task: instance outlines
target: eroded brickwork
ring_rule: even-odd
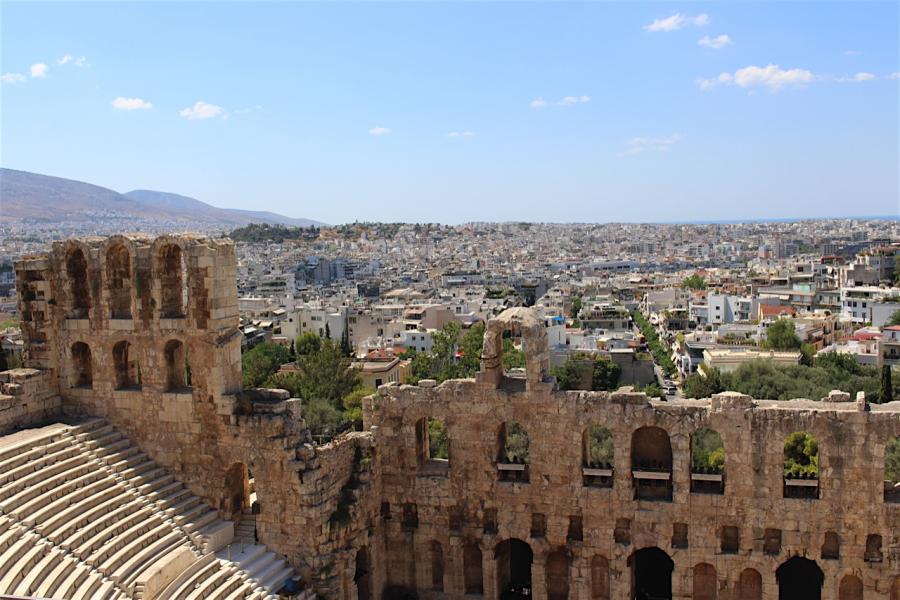
[[[532,593],[535,600],[566,597],[582,599],[634,598],[636,551],[656,547],[673,560],[672,593],[674,598],[779,598],[776,570],[795,555],[813,560],[824,574],[823,599],[852,598],[858,582],[868,598],[896,599],[900,566],[900,504],[885,502],[883,488],[885,445],[900,432],[900,403],[874,407],[853,402],[759,401],[730,392],[703,401],[653,402],[640,393],[555,392],[541,366],[542,332],[523,310],[490,322],[489,336],[508,326],[524,332],[526,349],[534,352],[525,381],[505,377],[499,372],[498,341],[486,340],[483,369],[477,380],[448,381],[439,386],[384,386],[366,405],[366,426],[374,426],[381,470],[382,498],[395,516],[383,524],[386,586],[415,591],[421,596],[464,596],[467,586],[466,548],[474,545],[481,553],[484,594],[496,599],[509,579],[508,540],[521,540],[533,552]],[[663,431],[671,446],[671,501],[636,499],[633,455],[654,449],[632,447],[633,440],[654,439],[634,435],[644,427]],[[784,498],[784,440],[794,431],[807,431],[819,441],[820,476],[817,499]],[[719,432],[725,445],[724,494],[691,493],[691,437],[703,426]],[[614,452],[610,487],[587,486],[584,434],[598,424],[612,433]],[[529,434],[529,458],[522,475],[507,476],[500,461],[503,423],[519,422]],[[421,424],[430,417],[444,422],[449,439],[449,462],[429,461]],[[402,507],[415,505],[417,524],[403,524]],[[838,540],[837,558],[828,558],[829,540]],[[429,560],[440,546],[443,560]]]

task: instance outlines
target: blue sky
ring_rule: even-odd
[[[358,220],[466,222],[476,220],[592,221],[661,221],[900,214],[900,175],[898,2],[549,3],[75,3],[2,3],[0,161],[4,166],[86,181],[121,191],[142,188],[182,193],[222,207],[262,209],[334,223]]]

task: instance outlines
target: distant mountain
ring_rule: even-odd
[[[16,220],[29,219],[51,222],[93,221],[107,217],[150,219],[159,222],[166,222],[185,227],[217,227],[228,228],[255,223],[264,223],[300,226],[324,225],[314,220],[293,218],[270,212],[218,208],[192,198],[171,193],[146,190],[137,190],[122,194],[109,189],[82,182],[5,168],[0,170],[0,221],[6,222]]]

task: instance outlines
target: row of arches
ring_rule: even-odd
[[[544,564],[544,582],[534,581],[532,570],[534,555],[529,543],[512,537],[500,542],[493,549],[497,595],[502,600],[526,600],[532,596],[532,588],[536,585],[545,585],[547,600],[569,600],[572,558],[568,548],[559,548],[549,553]],[[676,565],[666,552],[657,547],[638,549],[628,558],[630,597],[635,600],[671,600],[673,596],[673,579]],[[763,574],[751,567],[742,569],[733,584],[723,585],[713,564],[701,562],[692,567],[688,575],[691,597],[695,600],[718,600],[725,597],[737,600],[761,600],[763,596]],[[795,555],[783,562],[774,572],[774,582],[778,587],[779,600],[821,600],[825,576],[816,561]],[[466,595],[481,595],[485,590],[482,549],[476,541],[469,541],[464,545],[462,554],[463,590]],[[589,563],[589,587],[591,600],[611,600],[610,563],[606,557],[596,554]],[[445,563],[443,547],[437,540],[428,544],[428,558],[431,590],[445,592]],[[357,551],[354,578],[359,600],[371,600],[370,559],[367,548]],[[849,573],[839,579],[837,600],[863,600],[863,583],[859,576]],[[900,574],[892,582],[890,600],[900,600]]]
[[[671,501],[673,492],[673,453],[668,433],[660,427],[646,426],[634,431],[631,439],[630,458],[636,499]],[[783,497],[788,498],[815,499],[819,497],[819,442],[814,436],[804,431],[796,431],[786,436],[783,448]],[[690,477],[691,493],[725,494],[727,454],[721,435],[713,429],[702,426],[691,435]],[[595,487],[612,487],[615,461],[615,447],[612,433],[600,424],[584,429],[582,436],[583,485]],[[530,440],[527,430],[518,421],[503,422],[498,430],[496,457],[498,476],[501,481],[528,481]],[[424,462],[450,462],[451,439],[446,425],[439,419],[428,417],[420,420],[417,426],[420,459]],[[885,464],[885,501],[900,502],[900,436],[887,444]]]
[[[188,297],[185,262],[181,247],[177,244],[167,244],[160,247],[155,257],[154,271],[160,282],[160,316],[164,318],[184,318]],[[132,294],[134,283],[133,257],[124,243],[112,244],[106,251],[104,277],[108,301],[109,317],[113,319],[133,319]],[[68,251],[65,258],[67,282],[71,296],[68,317],[76,319],[89,319],[92,306],[96,299],[91,289],[100,290],[100,285],[91,285],[87,260],[83,248],[75,247]],[[142,293],[138,288],[137,295]]]
[[[114,344],[111,350],[111,356],[113,367],[114,387],[118,390],[133,390],[140,389],[142,384],[142,376],[137,354],[130,342],[123,340]],[[185,345],[181,340],[172,339],[167,341],[163,347],[165,382],[165,391],[172,392],[184,390],[191,386],[191,370]],[[78,341],[70,347],[71,373],[71,386],[78,388],[92,388],[94,379],[94,361],[91,348],[87,343]]]

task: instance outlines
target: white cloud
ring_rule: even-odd
[[[542,97],[538,97],[530,102],[530,107],[538,109],[539,108],[543,108],[547,106],[547,103]]]
[[[23,75],[19,73],[6,73],[0,76],[0,80],[4,83],[11,84],[22,82],[28,79]]]
[[[447,134],[447,136],[452,138],[463,137],[471,137],[476,136],[474,132],[466,130],[467,131],[452,131]]]
[[[874,74],[867,72],[858,72],[853,76],[854,81],[858,82],[862,82],[871,80],[875,78]]]
[[[87,59],[83,56],[79,57],[75,57],[69,54],[66,54],[60,58],[56,61],[58,65],[62,66],[71,63],[75,66],[80,67],[84,67],[87,63]]]
[[[219,106],[201,101],[197,101],[193,106],[180,110],[179,115],[189,120],[194,120],[215,118],[224,115],[224,109]]]
[[[731,38],[726,34],[722,34],[713,38],[707,35],[698,40],[698,44],[702,46],[714,49],[719,49],[731,44],[732,42]]]
[[[863,52],[858,50],[846,50],[842,53],[847,56],[859,56],[863,54]]]
[[[43,63],[35,63],[30,68],[30,76],[33,78],[40,78],[45,77],[48,70],[48,66]]]
[[[132,98],[118,97],[112,101],[112,105],[115,109],[128,111],[137,110],[146,110],[152,108],[153,104],[140,98]]]
[[[709,24],[709,16],[703,13],[693,17],[676,13],[663,19],[656,19],[651,23],[644,26],[644,29],[651,32],[668,32],[678,30],[686,26],[696,26],[701,27]]]
[[[858,72],[851,76],[827,77],[825,79],[839,83],[861,83],[875,79],[876,77],[873,73],[865,72]]]
[[[381,126],[376,126],[368,130],[369,135],[378,136],[389,134],[393,131],[389,128]]]
[[[900,71],[896,72],[893,72],[886,76],[889,79],[895,80],[900,79]]]
[[[567,96],[561,99],[557,104],[567,106],[581,103],[585,103],[590,101],[590,97],[586,95],[582,95],[580,96]]]
[[[778,65],[770,64],[765,67],[751,65],[737,70],[734,74],[722,73],[716,77],[706,79],[702,78],[698,79],[697,83],[702,90],[708,90],[719,85],[732,85],[746,89],[765,88],[772,92],[777,92],[786,87],[800,87],[812,82],[817,78],[809,70],[796,68],[790,69],[781,69]]]
[[[675,133],[667,136],[655,137],[635,137],[628,141],[626,149],[623,154],[627,155],[637,154],[646,150],[667,151],[684,137],[679,133]]]

